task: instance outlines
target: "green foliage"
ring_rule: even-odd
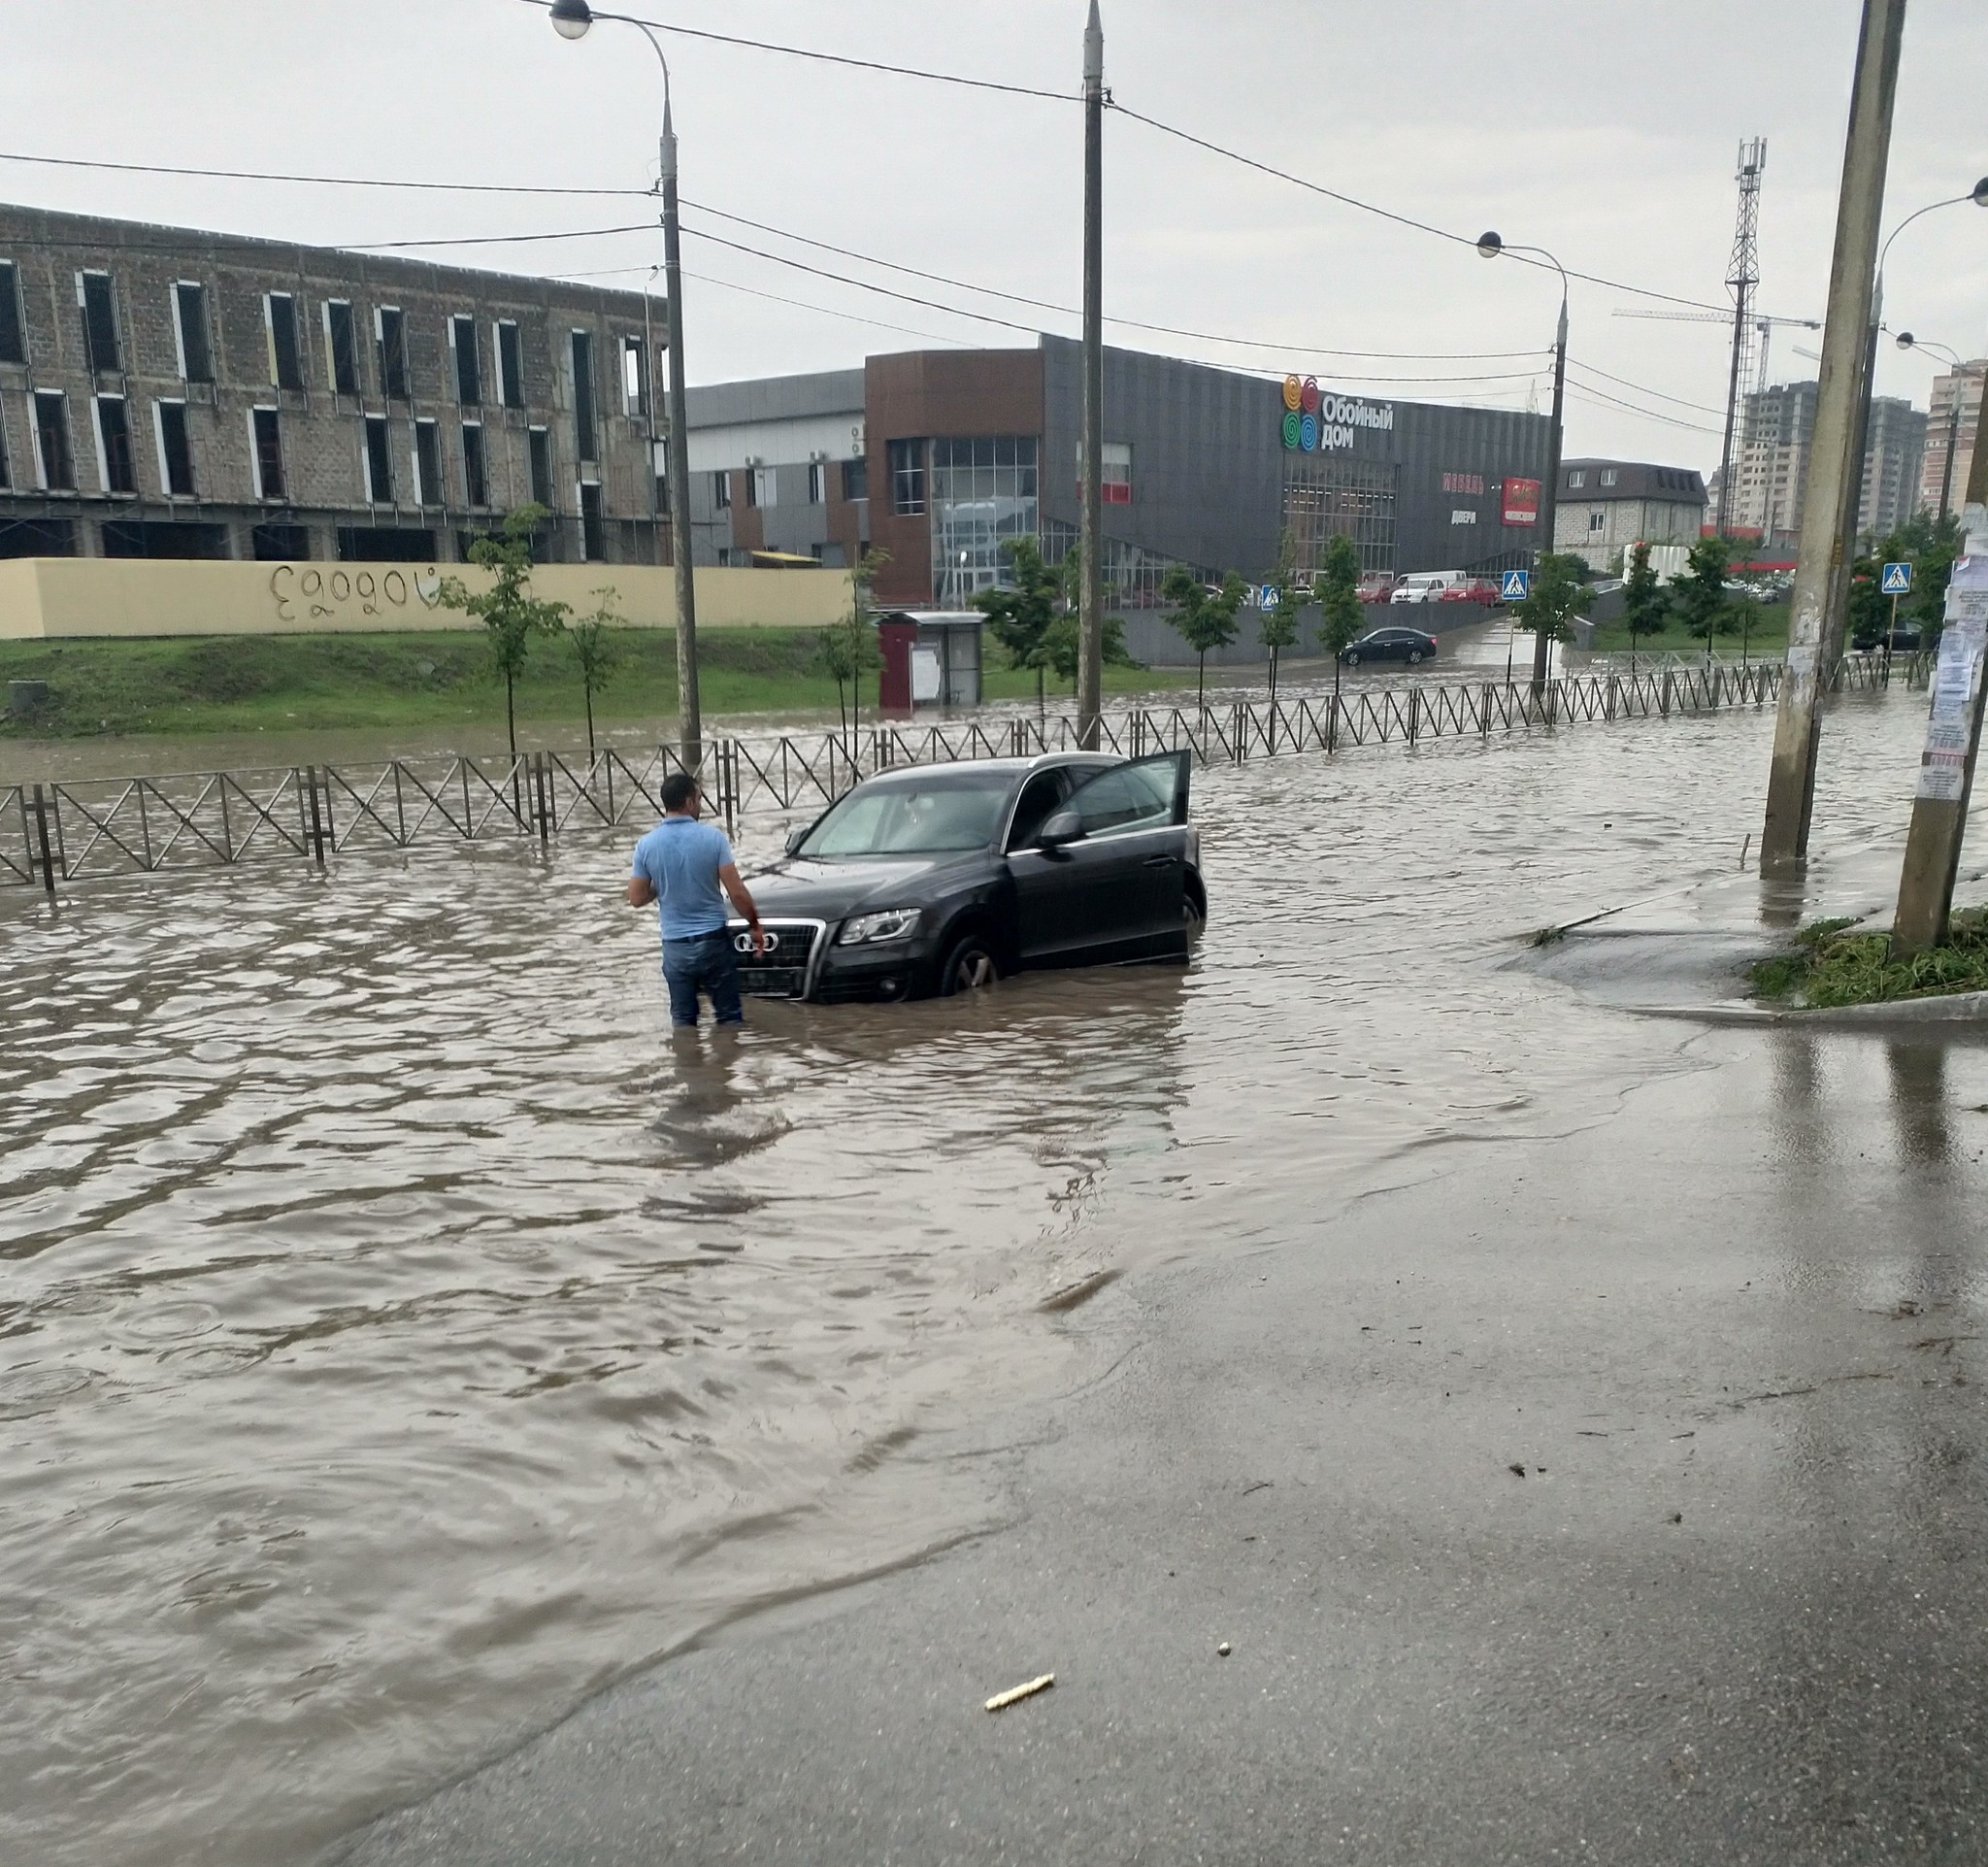
[[[1162,582],[1162,596],[1176,606],[1175,625],[1199,657],[1198,703],[1205,706],[1206,654],[1211,650],[1230,644],[1238,633],[1237,614],[1247,594],[1247,586],[1235,571],[1227,572],[1218,590],[1209,591],[1191,569],[1176,564]]]
[[[626,628],[625,619],[616,609],[617,591],[612,586],[601,586],[592,592],[597,607],[583,617],[568,623],[565,631],[580,674],[584,697],[589,755],[595,750],[593,696],[602,689],[620,659],[619,647],[609,631]]]
[[[516,752],[514,700],[515,683],[525,670],[533,638],[562,632],[570,610],[566,604],[536,599],[529,592],[532,534],[547,516],[545,508],[528,502],[508,514],[499,534],[479,539],[470,548],[471,562],[492,574],[491,587],[474,592],[456,576],[441,580],[438,601],[442,606],[477,616],[484,624],[492,659],[506,685],[508,730],[513,756]]]
[[[987,618],[988,629],[1013,668],[1035,670],[1040,703],[1044,676],[1054,660],[1049,632],[1066,606],[1067,585],[1064,568],[1048,566],[1035,538],[1026,536],[1006,541],[1002,547],[1011,583],[977,593],[972,602]]]
[[[1264,611],[1259,632],[1263,645],[1272,651],[1273,667],[1279,652],[1297,642],[1302,610],[1309,599],[1309,593],[1301,586],[1297,578],[1295,543],[1287,528],[1280,541],[1278,556],[1267,582],[1273,593],[1273,603]]]
[[[1675,584],[1675,602],[1688,634],[1708,641],[1716,633],[1731,632],[1732,618],[1725,585],[1732,553],[1727,540],[1714,536],[1700,539],[1687,552],[1687,573]]]
[[[836,683],[839,714],[845,733],[849,725],[849,695],[858,692],[861,677],[880,664],[880,648],[867,618],[868,606],[878,575],[889,561],[889,553],[877,548],[863,553],[851,574],[852,594],[849,610],[837,621],[820,629],[816,638],[812,666]]]
[[[1672,599],[1659,575],[1651,566],[1649,545],[1640,542],[1631,550],[1625,579],[1623,620],[1630,637],[1633,654],[1639,638],[1659,633],[1670,617]]]
[[[1573,554],[1542,552],[1532,574],[1528,597],[1508,609],[1511,622],[1516,628],[1544,633],[1549,641],[1567,640],[1569,619],[1585,613],[1594,600],[1594,591],[1581,580],[1581,560]]]
[[[1988,989],[1988,911],[1978,908],[1954,915],[1946,945],[1905,959],[1893,959],[1887,933],[1852,933],[1850,920],[1822,920],[1801,930],[1795,950],[1759,962],[1750,970],[1755,995],[1817,1008],[1834,1007]]]
[[[1955,557],[1959,554],[1962,542],[1959,517],[1950,515],[1944,522],[1922,511],[1874,545],[1870,555],[1853,562],[1847,631],[1854,647],[1873,648],[1890,629],[1893,601],[1880,590],[1882,563],[1904,561],[1914,565],[1913,590],[1897,602],[1899,625],[1915,625],[1922,631],[1922,645],[1929,648],[1936,644],[1943,622],[1945,596]]]
[[[1360,571],[1357,550],[1351,539],[1340,533],[1329,540],[1313,588],[1321,609],[1320,644],[1335,659],[1335,688],[1340,679],[1338,657],[1360,634],[1365,624],[1365,610],[1358,597]]]

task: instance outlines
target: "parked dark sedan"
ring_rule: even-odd
[[[1419,630],[1398,626],[1376,628],[1357,639],[1341,652],[1340,660],[1349,668],[1367,662],[1397,660],[1416,665],[1437,655],[1438,648],[1435,638]]]
[[[1197,832],[1188,822],[1189,753],[1127,760],[1087,752],[918,767],[878,775],[854,788],[789,840],[787,857],[749,879],[767,935],[767,951],[755,955],[743,923],[734,923],[743,989],[751,994],[829,1002],[944,995],[982,988],[1020,969],[1185,957],[1189,932],[1207,915]]]

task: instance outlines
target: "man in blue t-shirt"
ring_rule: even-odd
[[[702,799],[696,781],[682,772],[671,774],[661,788],[666,817],[636,846],[627,889],[628,904],[638,908],[658,902],[664,976],[668,985],[673,1025],[692,1028],[698,1023],[700,991],[710,997],[717,1024],[743,1024],[736,950],[727,928],[726,896],[748,924],[754,953],[764,950],[758,910],[737,870],[729,841],[720,829],[698,821]]]

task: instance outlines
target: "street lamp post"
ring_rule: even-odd
[[[1896,342],[1898,349],[1909,350],[1915,348],[1936,351],[1949,366],[1956,377],[1950,401],[1938,517],[1942,524],[1949,516],[1954,463],[1957,450],[1960,417],[1963,403],[1965,378],[1973,373],[1951,348],[1915,337],[1911,331],[1899,333]]]
[[[559,36],[572,41],[583,37],[597,19],[628,24],[639,30],[654,50],[663,72],[664,102],[659,150],[668,349],[670,362],[669,414],[666,473],[676,600],[676,638],[679,709],[679,753],[686,771],[699,772],[703,754],[690,520],[687,448],[688,421],[681,301],[677,143],[673,121],[669,65],[658,39],[646,23],[627,17],[597,12],[584,0],[552,0],[548,15]]]
[[[1508,246],[1496,231],[1486,231],[1476,244],[1479,255],[1489,260],[1507,251],[1536,253],[1552,265],[1561,278],[1562,293],[1555,340],[1549,456],[1541,518],[1543,541],[1536,550],[1535,574],[1539,574],[1541,557],[1556,549],[1557,502],[1563,448],[1565,372],[1568,335],[1568,277],[1560,261],[1545,249],[1529,246]],[[1547,629],[1535,630],[1533,687],[1541,692],[1549,672],[1551,640]]]

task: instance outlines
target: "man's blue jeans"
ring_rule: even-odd
[[[700,992],[711,999],[714,1019],[719,1025],[744,1023],[733,932],[721,929],[704,935],[663,941],[663,971],[669,991],[672,1020],[676,1026],[694,1026],[698,1023]]]

